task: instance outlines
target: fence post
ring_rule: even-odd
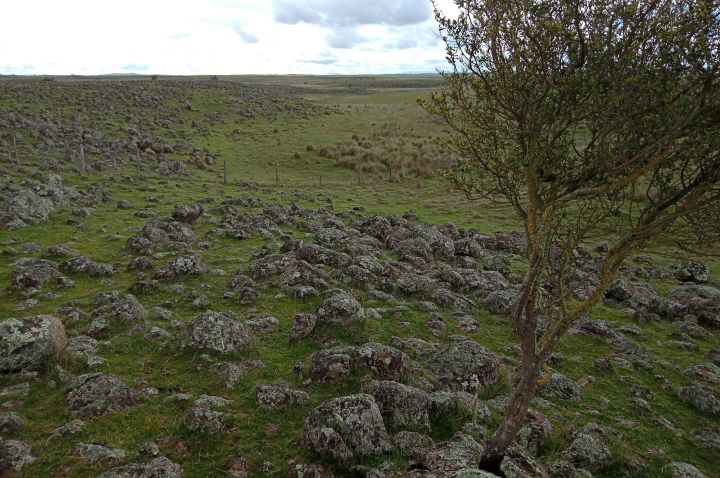
[[[14,149],[15,161],[17,165],[20,165],[20,160],[18,151],[16,135],[16,131],[14,129],[13,132],[13,141]]]
[[[80,140],[80,152],[81,170],[81,174],[84,175],[85,173],[85,163],[84,146],[84,142],[81,135]]]

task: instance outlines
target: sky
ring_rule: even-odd
[[[433,72],[446,66],[444,47],[439,37],[430,0],[3,0],[0,33],[0,74],[92,75],[120,73],[193,75],[200,74],[368,74]],[[452,0],[437,0],[438,7],[449,14],[453,13]]]

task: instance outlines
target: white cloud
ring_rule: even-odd
[[[179,74],[307,73],[312,74],[339,73],[343,74],[429,71],[444,65],[444,49],[435,34],[437,29],[427,0],[363,0],[308,0],[304,1],[229,0],[24,0],[8,2],[3,7],[3,27],[0,31],[0,74],[102,74],[133,71],[138,73]]]

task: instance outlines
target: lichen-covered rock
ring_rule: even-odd
[[[194,224],[204,212],[203,206],[199,204],[192,204],[188,205],[176,206],[172,214],[173,219],[177,220],[187,224]]]
[[[713,384],[720,384],[720,366],[710,362],[695,365],[685,370],[685,375],[692,378],[698,379],[705,382]]]
[[[60,320],[54,316],[40,315],[31,317],[19,318],[10,318],[0,322],[0,371],[5,372],[17,371],[25,368],[30,369],[36,369],[46,363],[64,349],[67,345],[67,339],[64,326]]]
[[[570,446],[563,454],[566,459],[579,467],[594,473],[598,472],[610,466],[614,460],[610,450],[600,437],[583,429],[576,433]]]
[[[17,261],[13,264],[13,270],[11,276],[11,286],[13,290],[19,291],[28,294],[35,292],[43,285],[50,282],[59,282],[69,284],[67,280],[59,271],[55,263],[46,259],[24,258]]]
[[[341,325],[345,325],[362,320],[363,316],[363,310],[360,304],[353,296],[346,292],[341,290],[333,290],[328,294],[327,298],[322,301],[316,312],[319,323],[323,323]]]
[[[121,449],[94,444],[82,443],[78,443],[75,448],[75,454],[79,456],[84,460],[90,463],[95,463],[122,460],[125,456],[125,452]]]
[[[542,465],[529,452],[518,445],[514,444],[507,449],[500,465],[500,469],[506,478],[548,478],[549,475]]]
[[[402,352],[394,348],[381,344],[372,342],[359,346],[339,346],[319,351],[311,355],[311,372],[313,380],[322,383],[329,383],[340,382],[348,379],[353,370],[370,372],[378,379],[399,381],[407,372],[410,365],[409,358]]]
[[[208,271],[208,266],[199,254],[188,254],[176,258],[158,268],[154,275],[155,279],[164,280],[191,275],[202,275]]]
[[[515,304],[518,298],[518,291],[512,287],[507,289],[492,291],[485,297],[484,302],[488,310],[494,314],[503,315],[510,315]]]
[[[158,457],[146,464],[133,463],[115,468],[98,475],[98,478],[182,478],[183,475],[182,468],[177,464],[164,457]]]
[[[707,428],[693,429],[690,433],[696,443],[704,448],[720,450],[720,428],[716,427],[705,427]]]
[[[429,367],[438,377],[439,381],[443,387],[453,390],[462,390],[474,393],[483,390],[497,382],[500,361],[499,357],[474,341],[464,340],[452,346],[444,352],[439,354],[429,362]]]
[[[678,395],[683,402],[688,405],[693,407],[704,415],[713,416],[720,414],[720,402],[714,395],[710,389],[697,386],[690,386],[686,387],[683,387],[678,390]]]
[[[57,244],[50,247],[44,251],[43,256],[51,258],[65,258],[76,257],[82,255],[78,251],[70,247],[65,244]]]
[[[369,342],[365,344],[354,348],[353,355],[355,362],[355,366],[371,372],[379,379],[386,380],[400,381],[408,371],[410,367],[410,361],[406,354],[392,347],[382,344],[374,342]]]
[[[19,472],[26,466],[32,463],[36,460],[31,445],[25,442],[17,440],[5,440],[0,436],[0,474],[4,474],[12,472]]]
[[[290,341],[297,342],[303,338],[311,334],[317,323],[317,316],[313,314],[297,313],[294,318],[292,330],[290,336]]]
[[[551,423],[544,414],[530,408],[527,414],[524,423],[516,437],[516,442],[533,455],[537,455],[542,445],[552,432],[553,428]]]
[[[22,420],[18,414],[14,412],[0,412],[0,433],[7,433],[15,431],[19,429],[22,425]]]
[[[430,394],[431,406],[431,418],[434,422],[446,417],[466,417],[475,421],[487,421],[491,414],[486,404],[475,395],[464,391],[438,391]]]
[[[430,418],[429,413],[431,402],[427,393],[419,389],[392,381],[373,381],[363,385],[363,392],[372,395],[378,406],[388,428],[398,430],[407,430],[430,433]]]
[[[541,396],[545,398],[557,398],[572,401],[582,401],[581,388],[577,381],[569,378],[564,375],[554,372],[553,373],[549,380],[542,385],[538,391]]]
[[[432,473],[450,477],[465,476],[475,476],[458,474],[463,471],[477,470],[483,449],[471,436],[461,433],[457,433],[451,441],[438,443],[429,447],[421,452],[419,457],[411,464],[412,468],[428,470]]]
[[[113,412],[125,409],[135,404],[134,393],[121,381],[113,376],[100,373],[91,373],[76,377],[69,385],[65,393],[66,410],[72,415],[86,417],[100,416]]]
[[[260,385],[256,387],[256,400],[260,408],[271,411],[278,411],[294,405],[304,405],[308,403],[309,397],[306,392],[292,390],[288,382],[276,382],[275,384],[269,385]]]
[[[417,432],[409,431],[401,431],[394,435],[392,440],[396,450],[404,455],[412,456],[433,445],[434,441],[428,436]]]
[[[22,189],[7,197],[0,204],[0,222],[7,223],[18,221],[26,225],[34,225],[46,222],[54,210],[53,202],[47,198],[43,197],[28,189]]]
[[[127,239],[127,248],[132,252],[140,254],[147,254],[155,250],[166,249],[182,250],[196,240],[194,233],[187,224],[167,218],[152,221],[145,225],[140,233]]]
[[[335,476],[329,468],[323,465],[312,464],[303,462],[297,459],[293,459],[286,463],[286,468],[290,478],[333,478]]]
[[[142,270],[146,270],[151,269],[155,267],[155,261],[151,257],[145,256],[139,256],[129,261],[127,268],[130,271]]]
[[[210,403],[199,403],[195,402],[185,414],[183,418],[184,423],[188,430],[193,431],[199,431],[203,433],[214,434],[220,433],[224,428],[223,413],[211,409]]]
[[[357,394],[328,400],[314,409],[306,421],[304,432],[306,445],[310,451],[319,455],[345,463],[350,462],[356,457],[369,457],[381,455],[387,452],[391,449],[387,434],[380,411],[372,396],[365,394]]]
[[[704,474],[693,465],[688,463],[680,462],[673,462],[668,465],[668,467],[672,474],[672,478],[706,478],[708,477]]]
[[[674,275],[676,279],[682,282],[690,282],[703,283],[708,281],[710,272],[707,265],[698,261],[684,261],[675,268]]]
[[[102,304],[91,312],[92,319],[101,319],[112,322],[135,322],[143,320],[147,317],[147,311],[143,306],[133,295],[129,294],[122,297],[116,292],[112,291],[116,293],[107,296],[95,304]]]
[[[351,375],[353,363],[352,352],[352,347],[341,346],[316,352],[311,355],[311,377],[314,382],[323,383],[333,383],[342,382],[348,379]]]
[[[224,354],[241,352],[249,346],[251,338],[247,327],[239,321],[233,320],[223,314],[211,311],[206,311],[196,317],[190,325],[189,336],[189,340],[190,346],[194,348],[212,350]]]
[[[397,279],[397,287],[403,292],[407,294],[423,294],[429,292],[438,282],[429,277],[410,272],[402,275]]]
[[[100,263],[87,256],[77,256],[69,259],[60,264],[59,268],[62,272],[69,273],[84,274],[93,277],[114,275],[118,270],[110,264]]]

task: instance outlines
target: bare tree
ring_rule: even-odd
[[[520,343],[521,357],[518,381],[511,395],[504,420],[484,448],[481,467],[495,471],[520,428],[536,389],[549,373],[546,361],[572,323],[592,310],[603,297],[627,257],[680,227],[692,228],[698,216],[717,209],[720,193],[720,108],[718,78],[720,63],[720,8],[715,0],[455,0],[459,15],[451,19],[435,8],[451,71],[444,74],[447,86],[422,105],[453,128],[452,147],[461,159],[450,173],[453,180],[469,197],[508,201],[522,220],[527,244],[528,268],[512,312],[511,325]],[[585,298],[572,297],[569,278],[576,265],[575,251],[592,237],[608,241],[608,249]],[[544,315],[544,327],[538,328],[538,315]]]

